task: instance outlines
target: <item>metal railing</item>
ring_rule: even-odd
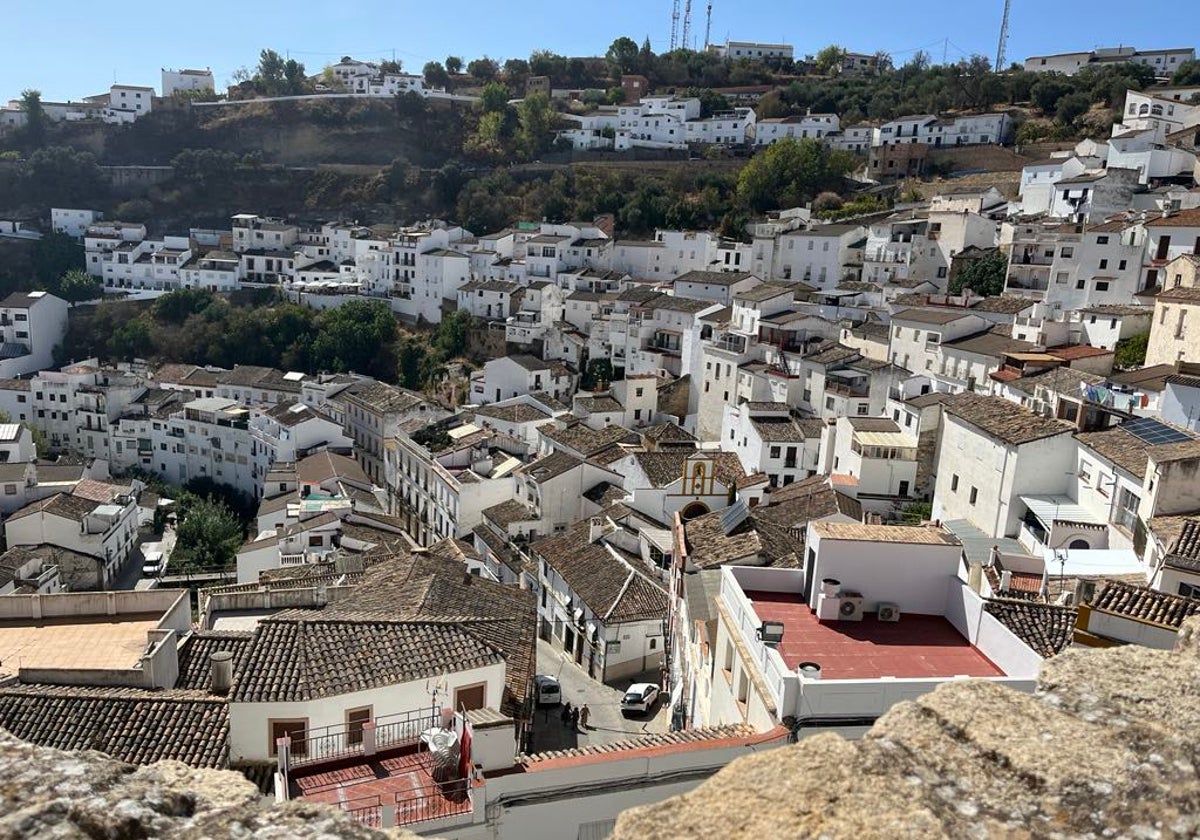
[[[364,732],[360,724],[352,728],[346,725],[336,725],[299,732],[292,734],[292,767],[299,767],[356,755],[364,754]],[[422,709],[381,716],[374,719],[375,730],[374,741],[376,751],[401,746],[420,743],[420,735],[437,724],[437,717],[432,709]]]
[[[390,795],[375,795],[348,800],[341,803],[340,808],[361,825],[373,828],[390,828],[435,820],[471,812],[473,808],[470,780],[463,779],[440,783],[435,782],[404,792],[398,792]]]

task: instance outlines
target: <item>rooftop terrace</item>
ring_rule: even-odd
[[[789,669],[794,669],[802,662],[816,662],[822,666],[822,679],[874,679],[889,677],[908,679],[969,677],[1003,677],[1004,672],[983,655],[942,616],[903,614],[899,622],[881,622],[870,612],[860,621],[820,622],[798,592],[746,591],[756,615],[764,622],[778,621],[784,624],[783,640],[776,648]]]

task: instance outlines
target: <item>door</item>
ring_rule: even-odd
[[[270,724],[270,747],[269,754],[273,756],[277,755],[276,747],[277,740],[285,736],[291,736],[291,751],[293,756],[303,756],[307,754],[305,733],[307,728],[307,720],[272,720]]]
[[[909,494],[909,481],[900,481],[899,486],[898,495],[902,497],[907,497]]]
[[[363,740],[363,729],[365,724],[371,720],[372,715],[372,711],[370,707],[350,710],[346,713],[347,726],[347,744],[352,746],[362,744]]]
[[[1171,236],[1161,236],[1159,240],[1155,259],[1162,260],[1166,259],[1168,254],[1171,242]]]

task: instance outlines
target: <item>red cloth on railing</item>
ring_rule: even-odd
[[[472,731],[469,723],[466,721],[464,715],[463,724],[463,729],[460,742],[459,777],[463,779],[470,779],[472,768],[471,750],[472,744]]]

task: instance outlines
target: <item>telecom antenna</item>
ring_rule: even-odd
[[[1003,71],[1006,57],[1006,49],[1009,33],[1009,20],[1010,16],[1011,0],[1005,0],[1004,5],[995,64],[993,70],[998,73]]]
[[[681,46],[686,49],[691,49],[691,12],[692,0],[685,0],[682,28],[681,41]]]
[[[671,29],[669,50],[674,51],[677,45],[677,41],[680,12],[680,0],[673,0],[671,19]]]
[[[707,7],[706,23],[704,45],[706,53],[710,45],[710,40],[712,16],[712,2],[709,0]]]

